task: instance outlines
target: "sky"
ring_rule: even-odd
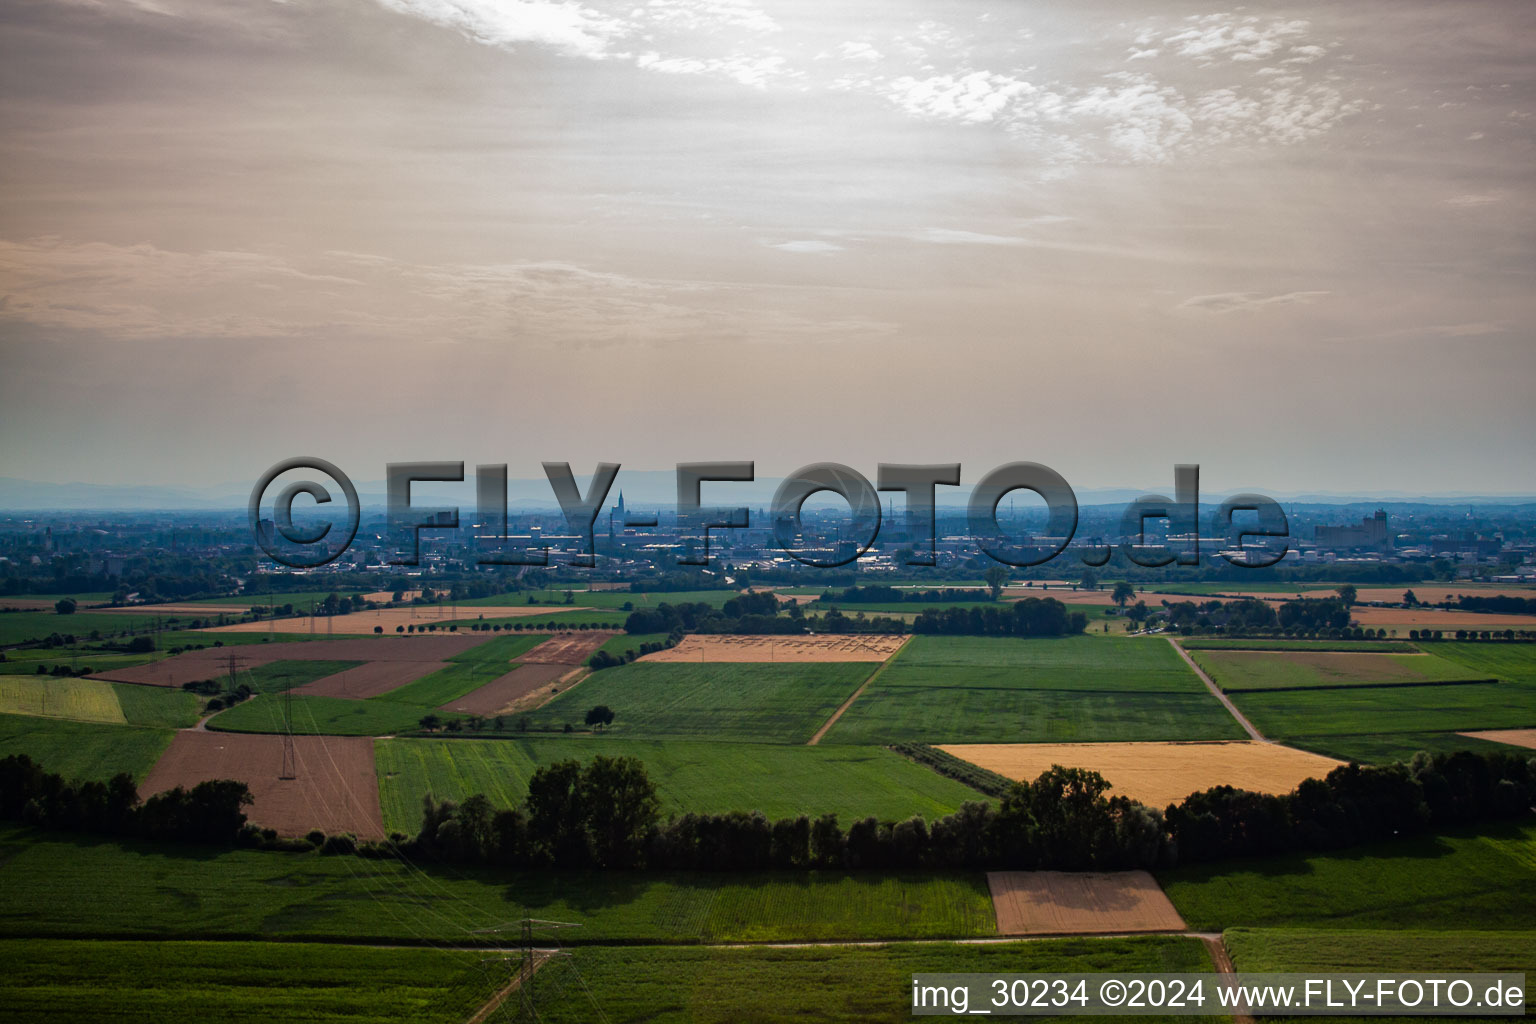
[[[508,462],[511,477],[537,477],[542,460],[663,470],[687,460],[755,460],[763,477],[811,463],[961,462],[966,485],[1008,460],[1043,461],[1077,487],[1171,487],[1174,463],[1198,462],[1211,490],[1536,492],[1536,4],[1413,0],[1231,6],[1193,2],[847,2],[495,0],[7,0],[0,20],[0,476],[57,482],[247,485],[281,458],[316,454],[369,481],[390,461]]]

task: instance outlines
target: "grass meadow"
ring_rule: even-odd
[[[713,663],[701,664],[640,662],[595,673],[575,687],[564,691],[530,717],[541,722],[582,724],[587,708],[606,704],[617,716],[609,731],[618,736],[640,738],[676,737],[774,743],[805,743],[822,723],[868,678],[875,666],[868,663]]]
[[[527,780],[538,766],[569,758],[587,761],[597,754],[639,757],[659,791],[663,815],[761,810],[770,819],[835,812],[844,825],[871,814],[882,820],[902,820],[916,814],[930,820],[954,811],[966,800],[986,799],[979,792],[880,747],[737,744],[684,740],[648,741],[596,735],[592,737],[491,740],[388,739],[374,743],[385,830],[413,833],[419,828],[423,795],[459,800],[483,792],[498,807],[519,807],[526,795]]]
[[[1211,739],[1241,738],[1244,733],[1167,643],[1089,636],[1037,639],[918,636],[896,656],[834,726],[823,742],[844,743],[941,742],[1032,742]]]

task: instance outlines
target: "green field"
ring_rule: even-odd
[[[1237,926],[1356,930],[1388,929],[1522,931],[1532,929],[1530,908],[1536,905],[1536,825],[1495,825],[1478,834],[1464,832],[1365,846],[1329,854],[1295,855],[1183,867],[1157,872],[1159,881],[1192,930],[1217,930]]]
[[[668,634],[622,634],[609,638],[598,650],[617,656],[623,655],[627,650],[633,650],[637,655],[642,644],[649,643],[663,643],[668,639]]]
[[[1266,929],[1238,928],[1228,929],[1222,937],[1239,972],[1294,972],[1319,971],[1395,973],[1444,970],[1531,972],[1536,965],[1536,931],[1456,931],[1406,930],[1344,932],[1318,929]]]
[[[249,668],[238,668],[236,675],[237,684],[247,685],[257,694],[276,694],[358,666],[363,662],[332,660],[321,661],[295,660],[291,661],[277,661]],[[228,676],[220,676],[214,680],[228,686]]]
[[[418,731],[420,719],[429,712],[422,707],[379,700],[354,700],[306,694],[291,697],[293,733],[300,734],[375,736]],[[284,732],[284,698],[273,696],[258,696],[217,714],[209,722],[207,728],[219,731],[267,733]]]
[[[195,694],[171,688],[123,683],[112,683],[126,722],[131,725],[173,729],[186,728],[196,724],[203,703]]]
[[[920,814],[929,821],[955,811],[964,801],[985,799],[982,794],[883,748],[714,743],[686,740],[650,741],[597,737],[494,740],[396,739],[375,741],[375,752],[386,831],[417,832],[424,794],[459,800],[483,792],[498,807],[521,806],[528,778],[537,767],[570,757],[586,761],[598,754],[637,757],[644,762],[661,798],[663,815],[688,812],[762,811],[769,819],[836,813],[845,825],[869,815],[892,822]]]
[[[1392,653],[1413,654],[1420,648],[1407,642],[1393,641],[1300,640],[1290,639],[1261,640],[1194,637],[1181,637],[1178,641],[1180,646],[1191,652],[1203,650],[1296,651],[1330,651],[1372,653]]]
[[[1492,673],[1477,677],[1464,665],[1426,653],[1387,653],[1326,651],[1304,652],[1291,651],[1265,652],[1225,650],[1221,651],[1195,651],[1190,654],[1211,679],[1226,692],[1439,682],[1492,678]]]
[[[183,624],[198,616],[181,613],[174,616],[124,612],[79,612],[63,616],[51,611],[29,611],[0,614],[0,647],[45,639],[52,634],[75,635],[82,644],[93,632],[105,637],[115,637],[129,632],[146,633],[176,620]]]
[[[560,694],[530,717],[542,722],[582,724],[587,709],[600,704],[615,710],[617,717],[610,730],[614,735],[639,738],[674,737],[802,744],[870,674],[875,666],[865,663],[772,664],[758,663],[652,663],[644,661],[598,672]]]
[[[1466,750],[1484,754],[1497,752],[1512,753],[1525,757],[1533,755],[1530,749],[1464,736],[1454,732],[1402,732],[1377,734],[1340,734],[1289,738],[1286,744],[1344,760],[1354,760],[1362,763],[1381,764],[1410,760],[1417,752],[1450,753]]]
[[[170,742],[173,734],[170,730],[81,722],[16,715],[0,714],[0,755],[25,754],[48,770],[70,779],[105,781],[120,772],[128,772],[141,782]]]
[[[932,742],[1022,742],[1240,738],[1244,733],[1167,643],[1089,636],[1039,639],[918,636],[903,649],[834,726],[823,742],[851,743]]]
[[[736,589],[666,592],[592,591],[578,588],[560,588],[506,594],[460,602],[461,606],[489,605],[494,606],[522,605],[528,603],[529,597],[533,597],[542,605],[550,605],[557,609],[565,603],[567,593],[572,594],[572,606],[620,611],[625,604],[631,604],[634,609],[653,608],[661,604],[705,603],[717,608],[729,600],[740,595]]]
[[[296,608],[308,608],[311,603],[317,604],[325,600],[330,594],[335,593],[339,596],[356,596],[370,591],[342,588],[335,590],[319,590],[282,593],[228,596],[196,600],[188,603],[228,606],[233,612],[245,612],[254,606],[266,610],[270,604],[279,607],[285,604],[291,604]],[[154,608],[150,604],[144,608]]]
[[[384,702],[429,710],[458,699],[513,670],[511,661],[549,638],[543,634],[522,633],[510,636],[500,636],[465,651],[448,659],[448,667],[372,699],[373,702]]]
[[[993,935],[996,921],[982,874],[796,872],[772,873],[533,873],[410,865],[400,861],[155,844],[132,840],[109,842],[0,827],[0,937],[284,938],[494,944],[505,940],[473,931],[525,916],[581,923],[564,941],[588,943],[646,941],[669,943],[960,937]]]
[[[1442,642],[1425,646],[1438,671],[1454,672],[1464,679],[1498,679],[1491,683],[1424,685],[1408,687],[1350,687],[1339,689],[1292,691],[1233,691],[1235,705],[1267,736],[1332,756],[1376,762],[1407,759],[1418,750],[1443,751],[1512,749],[1455,734],[1469,730],[1536,727],[1536,645]],[[1233,657],[1204,653],[1197,658]],[[1417,663],[1415,658],[1392,659]]]
[[[582,1024],[595,1020],[657,1024],[748,1022],[755,1024],[863,1024],[870,1021],[903,1022],[912,1020],[912,975],[923,972],[1011,974],[1037,972],[1204,972],[1213,969],[1203,944],[1196,938],[1152,936],[1108,939],[1054,939],[981,945],[919,944],[879,948],[715,949],[612,947],[578,950],[570,965],[535,975],[533,993],[546,997],[540,1004],[541,1020]],[[1165,1021],[1214,1019],[1168,1016]],[[1033,1021],[1074,1019],[1031,1017]],[[573,983],[578,973],[585,985]]]
[[[433,949],[391,949],[315,944],[0,940],[6,970],[0,974],[0,1018],[34,1022],[142,1021],[148,1024],[199,1024],[211,1020],[265,1024],[274,1021],[332,1022],[339,1024],[390,1021],[455,1024],[468,1018],[494,989],[474,954]]]
[[[0,677],[0,714],[61,718],[85,722],[125,724],[126,720],[112,685],[105,681],[88,678],[4,675]]]
[[[76,648],[20,648],[6,652],[6,660],[0,663],[0,674],[34,674],[39,664],[50,670],[55,665],[67,666],[74,672],[79,673],[88,668],[95,673],[141,665],[165,657],[165,653],[160,651],[141,654],[128,654],[100,651],[91,644]]]

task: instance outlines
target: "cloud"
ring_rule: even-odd
[[[913,115],[972,123],[983,123],[995,120],[1015,97],[1034,91],[1030,84],[1010,76],[981,71],[962,75],[936,75],[921,79],[905,75],[892,80],[886,88],[886,96],[899,107]]]
[[[441,26],[456,29],[475,41],[489,45],[509,47],[524,43],[548,46],[562,53],[589,58],[604,57],[612,39],[624,31],[624,24],[571,0],[375,0],[385,7]]]
[[[757,285],[634,277],[551,260],[498,264],[418,264],[369,253],[334,251],[312,254],[302,262],[270,253],[223,251],[177,252],[145,244],[125,246],[46,238],[21,241],[0,240],[0,321],[96,333],[113,338],[249,339],[322,337],[411,342],[503,342],[535,347],[659,344],[719,337],[770,342],[787,339],[868,337],[888,333],[891,325],[852,316],[819,319],[786,311]],[[794,242],[796,253],[838,249],[829,242]]]
[[[1474,194],[1463,194],[1444,199],[1445,204],[1458,207],[1476,207],[1501,202],[1503,195],[1496,193],[1478,193]]]
[[[1181,302],[1177,308],[1195,310],[1208,313],[1221,314],[1236,312],[1248,312],[1279,305],[1310,304],[1332,292],[1323,290],[1297,291],[1268,295],[1246,292],[1235,292],[1196,296]]]
[[[916,236],[918,240],[938,244],[961,244],[1007,246],[1018,246],[1028,244],[1028,240],[1017,237],[995,235],[962,230],[931,228]]]
[[[786,252],[798,254],[822,254],[843,251],[843,247],[829,242],[817,240],[794,240],[785,242],[773,244],[769,247]]]
[[[1225,13],[1187,17],[1190,27],[1164,38],[1163,42],[1179,55],[1208,63],[1220,58],[1238,62],[1250,62],[1263,60],[1276,54],[1292,40],[1305,34],[1310,26],[1306,20],[1274,20],[1264,23],[1257,15],[1235,19]]]

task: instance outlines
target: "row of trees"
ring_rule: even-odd
[[[94,781],[72,782],[45,770],[25,755],[10,755],[0,760],[0,818],[49,828],[174,841],[233,844],[239,836],[246,819],[243,809],[252,802],[246,784],[229,780],[205,781],[188,790],[178,787],[140,802],[134,781],[128,773],[120,773],[105,783]]]
[[[1015,783],[994,805],[975,801],[930,824],[918,816],[899,823],[866,818],[843,828],[835,815],[769,820],[760,813],[688,814],[661,822],[654,787],[636,759],[599,757],[585,769],[572,760],[536,771],[524,808],[497,811],[478,794],[460,805],[427,801],[421,832],[412,844],[417,851],[453,860],[518,866],[749,870],[767,868],[873,868],[1120,869],[1294,851],[1320,851],[1478,821],[1529,816],[1536,797],[1536,760],[1512,755],[1464,753],[1416,756],[1411,763],[1377,767],[1350,764],[1281,797],[1222,786],[1200,793],[1162,811],[1106,794],[1109,783],[1095,771],[1055,766],[1031,782]]]
[[[1086,628],[1087,616],[1081,611],[1069,611],[1063,603],[1053,598],[1031,598],[1023,599],[1005,607],[926,608],[916,616],[912,625],[912,633],[919,634],[1004,636],[1057,636],[1081,633]]]

